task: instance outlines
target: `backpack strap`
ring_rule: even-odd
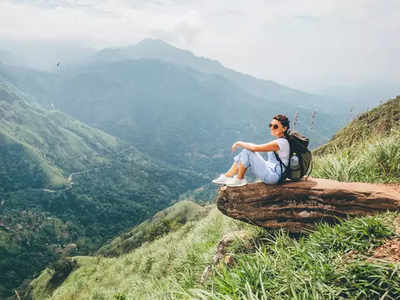
[[[281,170],[281,174],[280,178],[278,182],[280,184],[282,184],[285,179],[286,179],[289,165],[287,166],[282,162],[278,154],[274,151],[273,153],[274,153],[277,160],[279,161]],[[285,165],[285,172],[283,172],[282,164],[284,167]]]
[[[310,151],[311,157],[310,166],[308,171],[306,175],[305,173],[306,179],[307,180],[310,175],[311,175],[313,167],[313,163],[312,154]]]

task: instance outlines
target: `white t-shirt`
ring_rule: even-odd
[[[279,145],[280,150],[276,152],[277,153],[282,162],[287,166],[289,161],[290,151],[290,146],[288,140],[285,138],[279,138],[274,141]]]

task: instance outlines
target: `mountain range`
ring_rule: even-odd
[[[1,273],[0,296],[9,295],[11,290],[60,257],[93,253],[105,242],[181,199],[215,195],[215,187],[209,184],[211,178],[228,167],[232,160],[231,144],[239,139],[262,144],[272,138],[268,134],[268,123],[275,114],[286,113],[292,121],[292,127],[310,137],[312,148],[322,144],[343,125],[343,107],[330,106],[329,98],[309,94],[231,70],[212,60],[195,56],[190,52],[176,48],[158,40],[148,39],[132,47],[99,51],[79,64],[66,67],[62,60],[53,73],[0,62],[0,200],[0,259]],[[187,221],[180,218],[149,230],[148,235],[155,238],[172,228],[179,227]],[[143,240],[136,241],[137,231],[131,234],[136,240],[101,249],[106,253],[120,253],[123,247],[137,247]]]
[[[32,97],[43,106],[60,110],[79,120],[135,145],[138,149],[154,158],[182,168],[187,168],[206,175],[212,176],[228,165],[232,158],[230,147],[234,141],[243,139],[258,143],[263,143],[270,138],[267,134],[267,124],[275,114],[284,113],[292,120],[292,127],[310,136],[311,147],[315,147],[327,141],[331,135],[343,125],[343,107],[330,107],[332,101],[324,97],[312,95],[283,86],[271,81],[262,80],[225,68],[218,62],[195,56],[187,51],[175,48],[161,41],[147,39],[132,47],[117,49],[105,49],[95,54],[83,64],[60,70],[54,73],[41,72],[20,67],[0,66],[0,76],[11,82]]]

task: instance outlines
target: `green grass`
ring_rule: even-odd
[[[146,242],[150,242],[172,232],[176,231],[187,223],[199,220],[208,214],[210,207],[203,207],[193,202],[189,201],[183,200],[170,207],[159,212],[156,215],[140,224],[129,231],[120,235],[109,243],[102,246],[97,252],[97,254],[110,257],[119,256],[127,253],[140,246]]]
[[[232,267],[215,268],[213,277],[206,286],[183,290],[178,298],[235,300],[242,299],[394,299],[400,299],[400,264],[379,260],[368,261],[374,250],[388,240],[397,237],[392,226],[396,213],[387,213],[371,217],[358,218],[344,221],[337,225],[319,224],[315,230],[296,239],[282,231],[266,232],[263,241],[253,254],[235,254],[236,264]],[[352,181],[380,183],[400,183],[400,133],[397,123],[393,122],[399,112],[400,97],[388,102],[379,109],[375,109],[363,115],[339,133],[331,142],[314,152],[316,156],[312,176],[343,181]],[[373,123],[380,128],[389,130],[383,133],[369,127],[367,123]],[[381,120],[377,117],[384,115]]]
[[[378,260],[370,262],[365,259],[387,240],[395,237],[393,219],[399,215],[395,213],[387,213],[376,216],[346,220],[334,226],[321,224],[313,231],[295,238],[282,231],[267,231],[227,218],[214,209],[207,216],[200,220],[187,223],[176,231],[148,243],[126,254],[115,258],[95,257],[78,257],[74,258],[80,265],[52,295],[51,299],[214,299],[386,299],[397,299],[400,295],[400,271],[398,265]],[[212,276],[202,286],[200,279],[203,270],[210,263],[215,252],[217,243],[223,234],[244,228],[253,240],[251,244],[256,245],[250,250],[240,239],[228,248],[228,252],[234,254],[235,262],[231,267],[221,264],[214,267]],[[49,291],[44,288],[51,277],[52,270],[46,270],[32,284],[35,294],[34,299],[50,299]]]
[[[362,182],[389,183],[400,182],[400,131],[394,129],[391,135],[387,137],[381,136],[369,138],[356,146],[350,148],[338,149],[332,154],[328,154],[321,156],[317,156],[314,161],[314,166],[312,174],[313,177],[333,179],[340,181],[355,181]]]
[[[365,257],[371,254],[371,250],[380,245],[387,239],[394,236],[393,229],[391,223],[396,215],[391,213],[378,216],[354,219],[345,221],[335,226],[321,225],[312,233],[296,239],[281,231],[271,232],[266,232],[262,245],[252,254],[243,254],[236,255],[236,265],[230,268],[224,267],[215,269],[215,275],[209,283],[207,288],[201,288],[185,291],[186,298],[221,299],[391,299],[398,299],[400,295],[400,273],[399,266],[390,263],[374,262],[366,262]],[[346,256],[351,250],[358,254],[351,260],[347,260]]]
[[[253,234],[258,229],[251,229],[251,226],[231,219],[224,216],[214,207],[207,216],[199,220],[188,222],[177,230],[156,240],[144,244],[140,247],[126,254],[114,258],[96,257],[79,257],[75,258],[80,266],[77,270],[72,273],[61,286],[51,295],[51,299],[112,299],[117,296],[129,299],[175,299],[180,291],[196,287],[204,268],[210,263],[215,252],[217,243],[223,234],[236,230],[246,228],[250,230],[249,235]],[[45,299],[50,296],[45,288],[49,279],[49,275],[52,271],[47,269],[36,279],[32,283],[34,290],[34,299]]]
[[[390,99],[384,103],[360,115],[349,123],[347,126],[337,132],[329,142],[312,151],[318,155],[338,152],[337,149],[349,148],[363,143],[373,137],[386,137],[392,135],[393,131],[400,130],[400,96],[395,97],[397,98]]]
[[[336,225],[319,224],[316,229],[295,238],[282,231],[266,231],[225,217],[214,208],[205,217],[189,218],[181,223],[181,216],[197,210],[192,207],[185,211],[186,202],[176,204],[172,213],[160,214],[150,222],[145,223],[113,240],[110,244],[103,247],[100,253],[116,257],[74,257],[79,266],[53,293],[47,286],[54,271],[48,269],[32,282],[34,299],[188,299],[400,299],[400,275],[399,264],[381,260],[368,260],[374,250],[386,241],[397,237],[392,224],[398,213],[387,213],[375,216],[345,220]],[[387,117],[382,124],[374,118],[381,113],[375,110],[359,118],[356,125],[361,127],[346,128],[355,135],[339,134],[341,138],[331,142],[316,158],[312,176],[347,181],[394,183],[400,181],[400,151],[399,144],[400,132]],[[222,263],[214,267],[212,276],[204,284],[200,284],[200,277],[205,267],[211,263],[218,242],[225,233],[245,228],[254,245],[252,252],[238,240],[227,250],[234,255],[234,265],[228,267]],[[362,120],[388,126],[391,134],[374,134]],[[196,200],[199,195],[207,195],[209,189],[205,188],[186,193],[181,197]],[[387,103],[383,115],[390,116],[390,105],[400,102],[399,98]]]

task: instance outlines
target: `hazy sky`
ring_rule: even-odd
[[[0,40],[6,41],[45,42],[47,46],[56,41],[88,47],[102,48],[129,45],[148,37],[159,38],[178,47],[187,49],[198,55],[218,60],[230,68],[301,89],[321,88],[334,85],[349,85],[375,81],[400,83],[400,0],[263,0],[240,1],[192,0],[5,0],[0,0]]]

